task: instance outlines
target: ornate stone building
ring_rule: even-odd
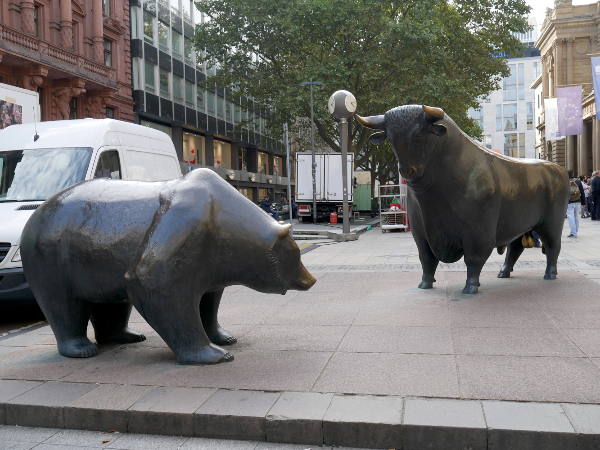
[[[541,81],[541,98],[536,98],[536,107],[542,108],[537,125],[539,136],[538,143],[541,157],[557,163],[567,168],[572,168],[576,175],[588,174],[593,170],[600,170],[600,126],[595,118],[596,113],[591,72],[591,57],[600,55],[600,46],[598,37],[600,33],[600,2],[584,5],[572,5],[572,0],[556,0],[554,9],[548,8],[536,46],[541,50],[542,66],[541,80],[534,81],[534,86]],[[556,97],[556,88],[582,84],[583,88],[582,102],[584,123],[583,134],[578,136],[568,136],[560,140],[545,141],[545,119],[543,109],[543,99]]]
[[[92,117],[97,118],[109,117],[132,122],[134,103],[132,97],[131,74],[129,0],[0,0],[0,82],[40,92],[41,120],[56,120]]]

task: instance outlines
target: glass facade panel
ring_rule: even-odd
[[[519,133],[519,153],[518,157],[521,158],[525,158],[525,133]]]
[[[264,174],[268,174],[267,167],[268,169],[268,154],[264,152],[259,151],[258,154],[258,173]]]
[[[503,104],[503,112],[504,130],[516,130],[518,125],[517,118],[517,104]]]
[[[503,101],[517,101],[517,74],[516,65],[512,64],[509,67],[511,74],[503,79]]]
[[[532,131],[533,127],[533,103],[529,101],[526,105],[527,113],[527,129]]]
[[[169,50],[169,27],[161,22],[159,20],[158,23],[158,37],[159,47],[161,51],[168,52]]]
[[[155,66],[151,63],[145,60],[145,90],[148,92],[155,93]]]
[[[185,102],[187,107],[193,108],[194,106],[194,83],[191,82],[187,80],[185,80]]]
[[[183,135],[183,162],[201,165],[205,165],[205,140],[204,136],[202,136],[190,133],[184,132]]]
[[[204,104],[204,91],[199,87],[197,87],[197,109],[200,111],[204,112],[205,105]]]
[[[182,36],[180,33],[173,29],[172,32],[172,55],[176,58],[181,60],[182,56]]]
[[[176,75],[174,74],[172,75],[173,79],[173,100],[177,103],[182,104],[183,102],[183,98],[182,83],[183,79]]]
[[[167,70],[160,68],[159,74],[160,80],[160,95],[161,97],[166,99],[170,99],[169,80],[169,73]]]
[[[172,11],[179,14],[180,8],[179,0],[171,0],[170,2]]]
[[[489,149],[492,149],[492,136],[490,135],[485,135],[484,138],[484,146]]]
[[[512,134],[504,134],[504,155],[512,157],[518,157],[518,149],[517,136],[519,136],[516,133]]]
[[[274,175],[279,176],[283,176],[283,158],[278,156],[274,156]]]
[[[216,140],[214,140],[214,167],[232,169],[231,164],[231,145],[228,143]]]
[[[238,188],[239,192],[251,201],[255,202],[253,196],[254,190],[250,188]]]
[[[225,103],[224,98],[218,95],[217,96],[217,114],[216,114],[218,118],[223,119],[224,117],[224,113]]]
[[[469,107],[468,113],[469,117],[474,120],[478,123],[482,130],[484,126],[483,121],[483,112],[481,108],[476,109],[471,107],[470,109]]]
[[[132,61],[132,74],[133,88],[134,90],[138,90],[140,89],[139,82],[139,66],[138,64],[139,58],[133,58]]]
[[[192,2],[189,0],[182,0],[183,17],[186,22],[190,24],[192,23],[191,15],[192,7]]]
[[[184,56],[185,62],[189,65],[193,65],[193,61],[194,49],[192,41],[184,38]]]
[[[238,147],[238,170],[248,171],[248,150],[245,148]]]
[[[154,16],[145,10],[143,11],[144,29],[144,41],[145,41],[153,45],[154,43]]]
[[[206,108],[208,113],[212,115],[214,115],[215,107],[214,103],[215,101],[215,95],[212,91],[207,91],[206,102]]]

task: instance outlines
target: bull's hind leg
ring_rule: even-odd
[[[218,321],[218,311],[223,293],[225,289],[221,289],[211,293],[207,293],[203,295],[200,303],[200,313],[203,326],[206,333],[211,342],[218,345],[230,345],[236,343],[237,339],[221,327]]]
[[[524,250],[521,237],[519,237],[509,244],[507,248],[507,252],[504,264],[499,273],[497,278],[509,278],[512,271],[513,271],[514,265]]]
[[[478,292],[478,288],[480,284],[479,280],[481,272],[485,263],[494,249],[493,244],[488,246],[477,242],[470,241],[466,243],[464,250],[464,260],[467,267],[467,277],[466,284],[462,292],[464,294],[474,294]]]
[[[546,255],[547,263],[544,279],[548,280],[552,280],[556,279],[557,271],[557,263],[561,248],[561,242],[562,222],[559,226],[550,227],[548,226],[542,226],[534,229],[538,235],[543,245],[542,249]]]
[[[98,344],[111,343],[131,343],[143,341],[147,338],[144,335],[127,327],[132,307],[130,302],[117,303],[92,304],[91,322],[94,327],[96,340]]]

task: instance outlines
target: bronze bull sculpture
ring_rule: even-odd
[[[540,236],[547,262],[544,279],[555,279],[557,274],[557,262],[561,247],[561,236],[569,195],[569,179],[566,169],[548,161],[512,158],[492,152],[469,138],[442,109],[423,105],[406,105],[391,109],[382,115],[356,119],[365,127],[382,130],[369,138],[375,146],[389,138],[399,162],[400,172],[408,187],[407,196],[408,214],[423,270],[422,281],[418,288],[431,289],[438,262],[453,263],[463,257],[467,268],[467,278],[463,294],[473,294],[478,292],[480,272],[495,247],[501,255],[507,248],[506,260],[497,277],[508,278],[523,250],[532,229]]]

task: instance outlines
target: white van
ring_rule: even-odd
[[[83,120],[53,121],[10,126],[0,132],[0,305],[34,302],[35,300],[23,273],[19,248],[22,229],[37,207],[54,194],[81,181],[102,177],[116,179],[147,181],[163,181],[181,177],[181,170],[171,138],[163,132],[143,126],[110,119],[81,119]]]

